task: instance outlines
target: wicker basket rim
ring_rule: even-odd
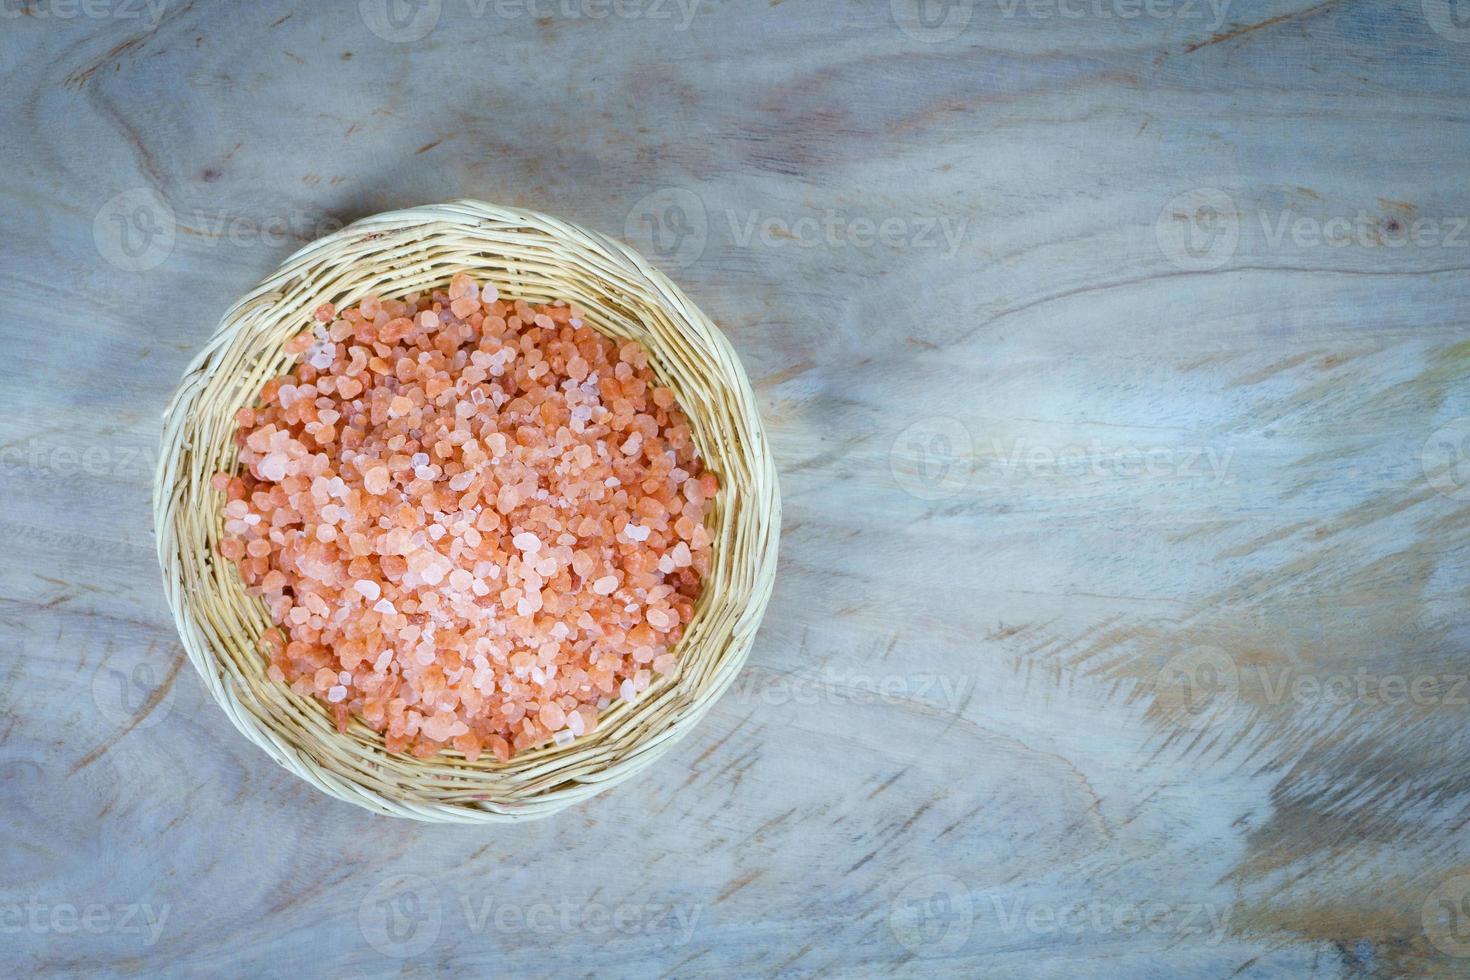
[[[510,822],[546,816],[623,781],[650,764],[693,728],[732,681],[743,663],[774,584],[780,523],[780,499],[774,462],[748,378],[727,338],[667,277],[632,249],[609,237],[539,212],[460,199],[369,215],[299,249],[227,310],[211,338],[189,365],[164,415],[160,457],[153,490],[158,552],[166,595],[188,658],[236,728],[282,766],[328,794],[380,813],[435,822]],[[665,365],[692,364],[700,368],[672,378],[700,408],[684,405],[693,422],[713,428],[707,447],[737,475],[717,544],[719,563],[730,571],[719,586],[743,607],[727,611],[724,593],[709,600],[711,629],[686,643],[667,704],[650,699],[616,707],[618,743],[602,743],[605,727],[566,748],[536,749],[500,766],[388,755],[382,745],[353,745],[313,728],[312,709],[285,696],[263,713],[261,685],[238,665],[250,656],[236,648],[240,623],[249,620],[228,590],[209,559],[182,545],[209,541],[211,516],[185,507],[225,433],[206,425],[249,380],[235,380],[253,349],[257,373],[274,346],[305,324],[291,319],[302,303],[329,290],[331,274],[363,273],[375,247],[400,245],[407,250],[448,252],[407,269],[393,266],[376,274],[404,281],[461,266],[490,268],[487,241],[500,248],[507,277],[580,273],[585,279],[541,279],[590,289],[637,310],[624,326],[641,326]],[[227,598],[210,605],[222,588]],[[698,687],[680,689],[689,677]]]

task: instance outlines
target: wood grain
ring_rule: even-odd
[[[0,854],[0,965],[14,975],[411,975],[435,973],[646,976],[1463,976],[1470,967],[1469,672],[1470,447],[1470,40],[1437,0],[1223,3],[954,3],[543,2],[384,4],[32,2],[3,11],[0,335],[8,358],[0,439],[6,559],[0,566],[0,768],[11,843]],[[160,410],[224,308],[303,242],[365,213],[463,196],[544,210],[627,239],[663,266],[725,330],[757,384],[782,476],[786,515],[778,589],[746,672],[693,735],[639,778],[554,820],[495,831],[380,820],[315,793],[241,740],[183,662],[159,591],[147,500]]]

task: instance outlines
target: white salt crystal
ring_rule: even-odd
[[[263,458],[259,465],[260,475],[266,480],[274,482],[284,479],[286,472],[287,457],[280,453],[270,453]]]

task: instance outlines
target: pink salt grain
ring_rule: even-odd
[[[371,467],[364,475],[363,486],[368,493],[375,495],[382,495],[387,491],[390,480],[389,472],[386,467],[380,466]]]
[[[294,370],[265,384],[259,404],[235,413],[241,472],[213,475],[210,484],[226,498],[220,556],[236,563],[248,587],[263,597],[281,635],[268,634],[268,676],[327,703],[340,729],[355,715],[382,734],[390,751],[427,755],[451,747],[472,761],[484,753],[504,761],[518,751],[549,741],[563,745],[596,729],[598,711],[613,695],[631,699],[671,670],[709,568],[712,542],[701,522],[719,483],[702,467],[673,394],[659,385],[637,343],[615,344],[592,330],[566,305],[503,301],[494,287],[461,274],[443,289],[389,301],[371,296],[345,311],[323,302],[312,314],[318,326],[288,341],[287,351],[302,356]]]

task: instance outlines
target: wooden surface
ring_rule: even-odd
[[[7,975],[516,975],[1153,977],[1466,975],[1470,970],[1470,684],[1470,464],[1470,25],[1439,1],[1245,2],[821,2],[434,2],[391,20],[383,3],[173,2],[8,0],[0,28],[0,338],[5,350],[0,476],[4,500],[0,786],[0,970]],[[159,414],[183,369],[229,304],[300,244],[359,215],[459,195],[541,209],[629,239],[667,269],[728,333],[757,384],[782,473],[786,518],[778,590],[743,678],[694,734],[643,776],[556,819],[503,830],[432,827],[377,818],[315,793],[244,743],[186,666],[161,599],[147,514]]]

